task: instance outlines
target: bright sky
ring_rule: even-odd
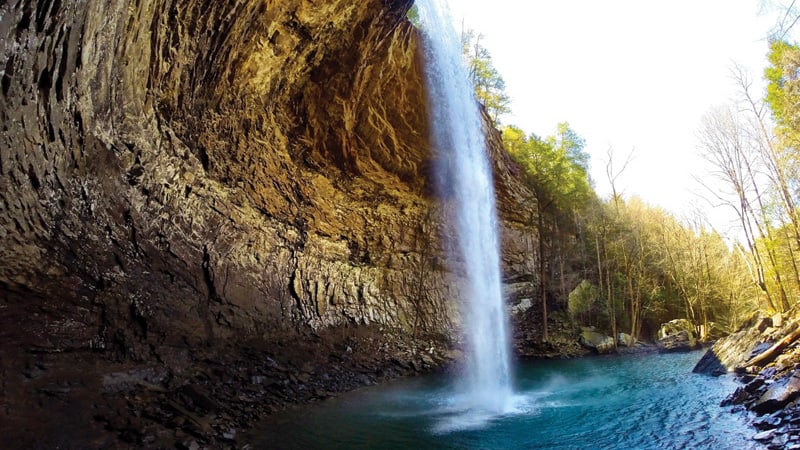
[[[483,43],[490,52],[511,97],[513,114],[503,120],[541,136],[552,135],[558,122],[566,121],[585,139],[592,162],[591,173],[600,196],[611,192],[605,174],[606,151],[611,145],[620,161],[634,148],[634,159],[617,182],[617,189],[682,215],[689,213],[692,203],[708,209],[707,204],[692,193],[702,191],[691,175],[702,175],[696,138],[702,117],[711,107],[725,103],[737,94],[729,74],[734,62],[745,67],[760,86],[768,48],[765,37],[775,18],[758,14],[758,0],[682,0],[660,1],[626,0],[492,0],[450,0],[454,20],[484,35]]]

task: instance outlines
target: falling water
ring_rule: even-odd
[[[442,153],[437,169],[439,185],[450,194],[455,202],[456,247],[458,252],[450,258],[463,262],[467,282],[464,288],[466,308],[464,312],[469,350],[467,365],[466,395],[467,407],[494,414],[506,412],[511,406],[511,393],[505,311],[502,300],[499,261],[499,251],[493,181],[487,156],[486,143],[480,114],[462,57],[461,42],[453,27],[449,12],[443,0],[418,0],[419,20],[426,52],[426,73],[433,144]]]

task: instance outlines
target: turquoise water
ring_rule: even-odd
[[[737,386],[729,376],[714,378],[690,373],[702,352],[680,354],[593,358],[571,360],[521,363],[515,369],[516,395],[509,411],[501,415],[459,409],[460,400],[453,395],[452,376],[438,375],[417,378],[359,390],[333,400],[302,408],[270,419],[253,448],[308,449],[686,449],[763,449],[750,438],[756,433],[747,425],[748,417],[740,413],[732,414],[718,403]]]

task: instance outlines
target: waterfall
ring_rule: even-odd
[[[448,9],[443,0],[417,0],[419,22],[426,54],[426,76],[433,144],[440,153],[436,167],[439,189],[455,202],[455,250],[449,258],[463,265],[466,282],[464,287],[463,312],[468,347],[465,396],[469,407],[496,414],[506,412],[512,396],[509,369],[508,342],[500,276],[498,228],[493,184],[480,112],[462,55],[461,41],[453,26]]]

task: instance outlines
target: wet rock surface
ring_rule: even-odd
[[[785,385],[788,380],[780,380],[773,383],[763,383],[764,378],[757,378],[740,388],[723,401],[722,406],[731,406],[733,411],[747,409],[759,414],[752,422],[753,427],[757,430],[752,438],[773,449],[800,448],[800,408],[796,400],[798,396],[795,388],[787,389]]]

